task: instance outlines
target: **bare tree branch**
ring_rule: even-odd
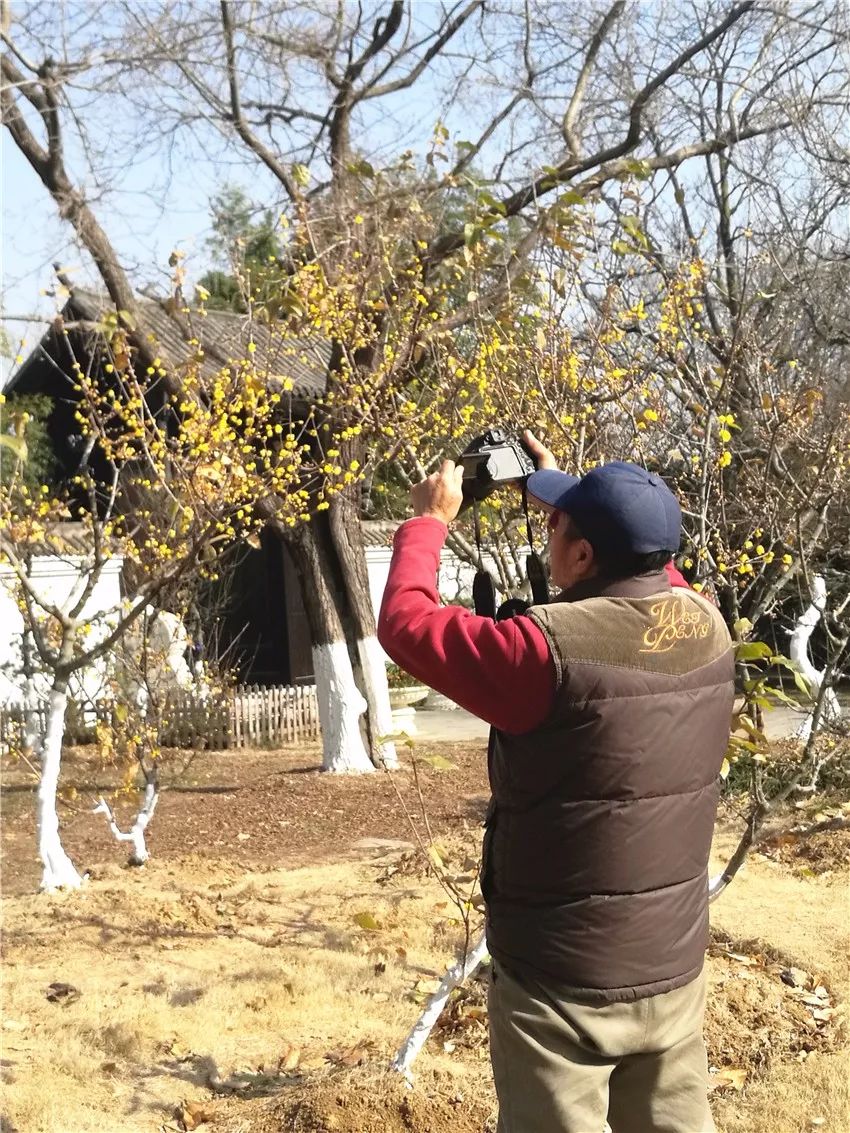
[[[230,11],[231,0],[220,0],[221,22],[225,42],[228,82],[230,97],[230,119],[237,132],[247,146],[273,174],[284,188],[292,201],[297,204],[302,200],[297,184],[288,170],[256,136],[247,125],[242,114],[236,66],[236,55]]]
[[[625,0],[616,0],[605,15],[591,41],[571,98],[563,119],[562,132],[572,157],[577,160],[580,155],[580,143],[575,131],[576,121],[581,110],[591,74],[601,47],[610,29],[620,16],[625,8]]]

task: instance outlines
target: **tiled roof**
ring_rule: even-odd
[[[45,538],[29,546],[30,553],[39,556],[78,556],[83,557],[91,553],[92,548],[90,529],[87,524],[73,521],[62,521],[50,527]],[[368,547],[390,547],[395,532],[399,525],[399,521],[389,520],[363,520],[362,525],[364,544]]]
[[[363,520],[361,524],[365,547],[388,547],[392,545],[393,536],[401,521],[391,520]]]
[[[200,342],[204,355],[200,370],[202,378],[210,379],[231,361],[248,358],[247,347],[250,340],[254,342],[253,364],[273,384],[290,378],[293,382],[292,395],[300,400],[314,398],[324,391],[331,344],[319,336],[295,338],[239,313],[219,311],[176,310],[169,301],[138,297],[138,307],[145,333],[153,335],[156,350],[170,372],[178,374],[196,352],[189,340],[195,338]],[[99,322],[111,303],[107,296],[78,288],[73,291],[69,305],[77,317],[89,322]]]

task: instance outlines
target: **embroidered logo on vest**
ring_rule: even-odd
[[[643,646],[640,651],[644,653],[665,653],[684,640],[707,638],[710,631],[710,618],[699,610],[677,598],[668,598],[654,604],[650,609],[650,613],[655,620],[653,624],[647,628],[643,636]]]

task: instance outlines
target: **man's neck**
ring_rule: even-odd
[[[658,571],[615,580],[599,575],[585,579],[557,595],[554,600],[572,602],[594,597],[620,597],[641,598],[672,590],[667,572],[663,568]]]

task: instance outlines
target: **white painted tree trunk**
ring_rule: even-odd
[[[23,747],[29,758],[40,760],[41,739],[40,708],[41,704],[37,671],[35,645],[30,634],[25,629],[22,640],[22,654],[24,682],[22,703],[24,718],[24,726],[22,739]]]
[[[441,1013],[452,990],[471,976],[478,968],[487,956],[486,939],[483,933],[473,949],[447,971],[439,986],[427,1002],[419,1018],[397,1053],[391,1064],[391,1068],[403,1074],[408,1085],[412,1085],[412,1063],[422,1048]]]
[[[150,857],[145,838],[145,831],[155,811],[159,796],[159,791],[154,783],[147,782],[142,806],[131,829],[127,832],[122,832],[115,821],[113,812],[102,796],[92,813],[105,813],[112,833],[116,841],[132,843],[132,849],[128,864],[135,866],[143,865]]]
[[[358,651],[365,682],[373,700],[372,720],[379,736],[388,736],[394,731],[388,686],[386,665],[383,652],[375,636],[358,640]],[[388,770],[393,770],[399,767],[395,743],[388,741],[376,746],[384,767]]]
[[[313,646],[312,653],[320,721],[323,739],[323,770],[338,773],[361,773],[375,770],[365,746],[360,727],[360,719],[368,706],[356,684],[347,646],[343,640],[330,643]]]
[[[824,677],[824,671],[816,669],[809,655],[809,644],[813,630],[826,610],[827,591],[824,578],[818,574],[812,581],[812,602],[800,615],[790,636],[789,647],[789,655],[811,687],[812,697],[816,702]],[[825,694],[821,719],[825,722],[841,720],[841,709],[835,690],[830,687]],[[802,740],[807,740],[811,734],[814,712],[810,711],[795,733],[795,737]]]
[[[39,711],[40,701],[36,678],[34,674],[29,674],[24,683],[23,693],[24,727],[22,741],[24,750],[31,759],[39,760],[41,755],[41,738],[40,715]]]
[[[39,854],[43,867],[41,886],[42,890],[51,891],[60,888],[79,888],[83,881],[61,844],[56,800],[59,777],[67,700],[67,687],[54,687],[49,694],[47,724],[41,746],[41,776],[37,798],[37,813]]]

